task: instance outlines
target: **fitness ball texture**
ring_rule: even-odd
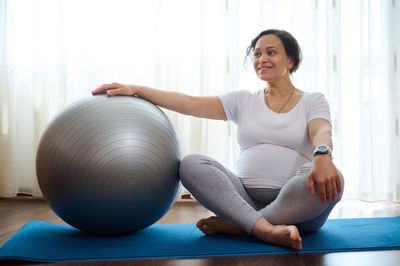
[[[146,100],[132,96],[118,96],[108,97],[104,94],[84,98],[68,106],[51,121],[41,138],[36,157],[36,171],[39,185],[45,198],[55,213],[67,223],[85,232],[103,235],[120,235],[132,233],[145,228],[159,220],[168,210],[173,203],[180,187],[178,172],[179,164],[182,158],[182,152],[179,138],[173,126],[161,109]]]

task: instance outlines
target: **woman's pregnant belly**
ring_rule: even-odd
[[[254,188],[282,188],[285,183],[292,177],[295,175],[300,165],[311,162],[309,159],[297,151],[290,148],[272,144],[260,144],[241,151],[239,156],[237,169],[238,175],[241,179],[245,187]]]

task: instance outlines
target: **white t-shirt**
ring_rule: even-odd
[[[307,126],[310,121],[316,118],[323,118],[330,122],[330,112],[329,105],[324,95],[318,92],[305,92],[295,107],[287,113],[277,113],[269,109],[264,101],[264,91],[251,92],[246,90],[242,90],[224,94],[219,96],[228,120],[233,121],[237,126],[237,138],[240,150],[237,168],[238,174],[245,186],[251,188],[281,188],[291,177],[295,175],[300,165],[313,161],[313,148],[308,135]]]

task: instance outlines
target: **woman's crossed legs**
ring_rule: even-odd
[[[322,202],[317,193],[313,196],[308,188],[308,174],[313,164],[302,165],[295,176],[290,179],[281,190],[261,189],[246,189],[238,177],[214,159],[200,154],[193,154],[185,157],[182,161],[180,167],[180,177],[183,184],[202,205],[215,213],[219,217],[211,217],[198,221],[197,226],[206,234],[224,234],[245,235],[252,234],[266,242],[290,247],[297,250],[301,250],[301,239],[299,231],[316,231],[324,224],[330,212],[342,196],[338,195],[336,200],[331,202]]]

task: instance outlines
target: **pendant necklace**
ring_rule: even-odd
[[[279,110],[277,113],[280,113],[282,110],[286,105],[289,101],[294,93],[295,88],[294,86],[291,94],[283,105]],[[265,90],[265,95],[267,106],[272,110],[270,107],[270,106],[266,92]]]

